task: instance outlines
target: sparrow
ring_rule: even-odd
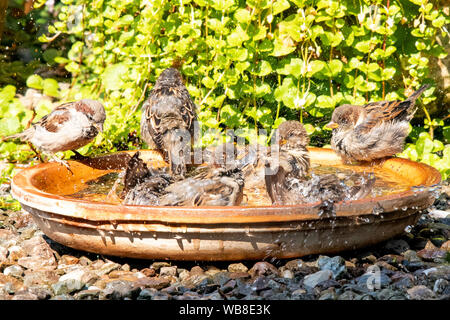
[[[106,118],[105,110],[102,104],[96,100],[86,99],[65,103],[58,106],[38,121],[22,132],[2,138],[5,140],[10,140],[19,139],[24,142],[28,142],[44,153],[49,154],[52,159],[70,169],[67,162],[56,157],[55,153],[62,151],[72,150],[78,157],[85,158],[75,150],[82,147],[90,142],[97,136],[99,132],[103,132],[103,124]]]
[[[151,91],[149,96],[142,106],[141,129],[141,137],[148,144],[150,148],[156,148],[162,151],[167,162],[169,162],[171,174],[182,179],[185,175],[187,170],[186,165],[191,156],[192,145],[194,134],[194,122],[196,118],[195,106],[188,91],[184,85],[181,75],[177,69],[169,68],[162,72]]]
[[[145,205],[174,206],[224,206],[239,205],[243,197],[243,192],[244,178],[242,172],[243,168],[251,161],[248,157],[244,157],[240,160],[235,162],[234,167],[226,168],[221,166],[203,167],[199,167],[194,170],[195,174],[191,177],[173,182],[164,174],[150,170],[143,161],[135,155],[134,159],[135,163],[130,163],[125,174],[124,189],[125,194],[124,204]]]
[[[265,179],[266,189],[274,205],[292,205],[302,203],[310,203],[319,202],[328,210],[332,210],[334,203],[346,200],[355,200],[367,196],[372,189],[375,180],[374,176],[366,179],[362,176],[358,178],[356,182],[351,179],[347,179],[353,181],[353,185],[349,186],[344,179],[340,179],[337,175],[333,174],[316,175],[310,172],[311,167],[309,154],[306,147],[309,142],[309,138],[305,129],[301,123],[296,121],[286,121],[279,126],[275,134],[279,135],[279,140],[280,150],[278,155],[272,154],[266,161],[265,166],[266,170]]]
[[[123,179],[124,183],[124,187],[120,197],[125,199],[123,201],[124,204],[147,205],[159,205],[159,198],[164,189],[173,181],[171,176],[162,169],[150,169],[140,157],[140,153],[138,150],[128,162],[125,170],[125,174]]]
[[[292,121],[286,121],[279,125],[275,132],[276,137],[279,139],[279,152],[271,152],[270,156],[265,161],[265,183],[267,192],[273,204],[285,204],[286,200],[287,184],[293,179],[299,179],[304,180],[309,172],[310,168],[310,159],[308,151],[306,147],[309,142],[309,137],[304,127],[300,122],[291,120]]]
[[[332,129],[331,147],[342,159],[345,164],[349,164],[354,161],[371,161],[391,156],[403,151],[404,143],[409,131],[409,123],[415,113],[417,108],[415,105],[416,100],[430,85],[424,85],[411,95],[405,101],[383,101],[373,102],[362,106],[354,105],[343,105],[336,108],[332,115],[332,120],[325,126]]]

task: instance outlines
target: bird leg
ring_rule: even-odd
[[[39,153],[30,142],[27,142],[27,143],[30,148],[36,155],[42,164],[43,162],[44,164],[44,161],[41,154],[40,155],[40,151]]]
[[[65,166],[72,175],[73,175],[73,173],[67,161],[62,159],[59,159],[56,155],[52,154],[51,157],[53,160],[61,165]]]

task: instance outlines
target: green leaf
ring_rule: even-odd
[[[28,87],[41,90],[42,88],[43,90],[43,79],[38,75],[32,75],[30,76],[29,76],[26,83]]]
[[[276,15],[288,9],[290,6],[289,2],[286,0],[278,0],[274,2],[273,1],[272,10],[272,15]]]
[[[428,133],[424,132],[422,132],[419,136],[419,137],[416,143],[416,149],[419,157],[421,158],[426,154],[431,153],[434,147],[434,144],[430,137]]]
[[[107,91],[108,90],[117,90],[121,89],[124,85],[125,82],[122,77],[128,73],[128,68],[125,64],[121,63],[117,64],[111,65],[106,68],[101,76],[104,85]]]
[[[58,88],[59,87],[58,82],[54,79],[52,79],[48,78],[43,81],[43,93],[46,95],[54,97],[59,97],[59,93]]]
[[[245,9],[237,9],[234,15],[235,19],[241,23],[245,23],[246,24],[250,22],[251,20],[251,16],[250,11],[249,11]]]

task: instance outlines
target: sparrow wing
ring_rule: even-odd
[[[385,101],[372,102],[363,106],[368,115],[365,122],[360,125],[358,130],[362,133],[366,133],[374,127],[383,122],[394,121],[410,121],[416,112],[415,100],[431,85],[426,84],[416,91],[405,100]]]
[[[186,88],[174,87],[162,87],[157,90],[153,90],[149,97],[145,102],[143,106],[144,114],[144,129],[147,130],[158,148],[163,149],[163,136],[169,129],[173,129],[174,125],[169,128],[165,120],[165,116],[172,114],[181,115],[180,123],[175,124],[179,128],[186,128],[193,134],[193,123],[196,117],[195,112],[195,106],[190,97]]]
[[[70,114],[70,110],[73,106],[73,102],[69,102],[58,106],[50,113],[39,120],[35,125],[40,126],[44,128],[49,132],[55,133],[59,131],[61,127],[63,127],[64,123],[70,120],[71,115]]]

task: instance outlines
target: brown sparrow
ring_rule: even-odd
[[[327,127],[333,129],[331,142],[331,146],[334,151],[340,155],[344,163],[350,163],[353,161],[370,161],[391,156],[403,151],[404,142],[408,134],[409,126],[409,122],[413,117],[416,111],[415,101],[430,85],[424,85],[405,100],[403,101],[382,101],[370,103],[362,106],[352,105],[343,105],[336,108],[333,113],[331,121],[327,125]]]
[[[20,133],[6,137],[2,140],[20,139],[20,141],[29,142],[43,152],[49,154],[57,162],[64,165],[70,170],[68,164],[54,155],[56,152],[71,150],[77,155],[83,157],[75,150],[82,147],[90,142],[96,137],[98,133],[103,131],[103,124],[106,118],[105,110],[103,106],[100,102],[89,99],[65,103],[60,105],[29,128]]]
[[[169,206],[224,206],[239,205],[243,197],[243,186],[244,182],[242,169],[251,161],[245,157],[235,163],[235,167],[227,169],[219,166],[205,167],[199,167],[194,170],[196,173],[192,177],[169,184],[172,181],[164,174],[149,170],[145,164],[135,155],[134,159],[135,163],[131,163],[128,167],[125,177],[125,197],[124,204],[152,205]]]
[[[165,173],[163,169],[158,170],[154,169],[149,169],[143,160],[139,157],[141,153],[137,152],[133,156],[129,161],[125,170],[124,183],[124,188],[121,194],[124,204],[147,205],[159,205],[159,198],[164,190],[172,181],[171,176]]]
[[[371,190],[375,181],[374,177],[366,180],[361,177],[353,186],[347,186],[344,180],[339,178],[334,174],[318,175],[310,174],[310,161],[308,151],[306,147],[309,142],[309,139],[306,131],[301,123],[296,121],[286,121],[280,125],[276,132],[279,136],[280,140],[280,151],[277,160],[275,154],[266,160],[266,172],[265,179],[267,191],[274,205],[292,205],[302,203],[311,203],[319,201],[328,205],[345,200],[354,200],[367,196]]]
[[[192,144],[194,133],[194,122],[196,118],[195,107],[188,91],[184,85],[179,71],[173,68],[168,68],[161,73],[154,86],[148,98],[144,103],[142,107],[141,130],[141,138],[148,144],[150,148],[157,148],[163,152],[166,160],[170,165],[171,174],[183,178],[186,173],[186,163],[191,156]]]
[[[279,144],[280,148],[278,153],[271,153],[265,162],[265,179],[266,189],[271,199],[273,204],[285,204],[286,200],[285,198],[287,189],[286,184],[292,179],[304,179],[309,172],[310,168],[310,160],[308,151],[306,147],[309,142],[309,138],[305,129],[301,123],[297,121],[285,121],[277,128],[275,134],[279,139]]]

